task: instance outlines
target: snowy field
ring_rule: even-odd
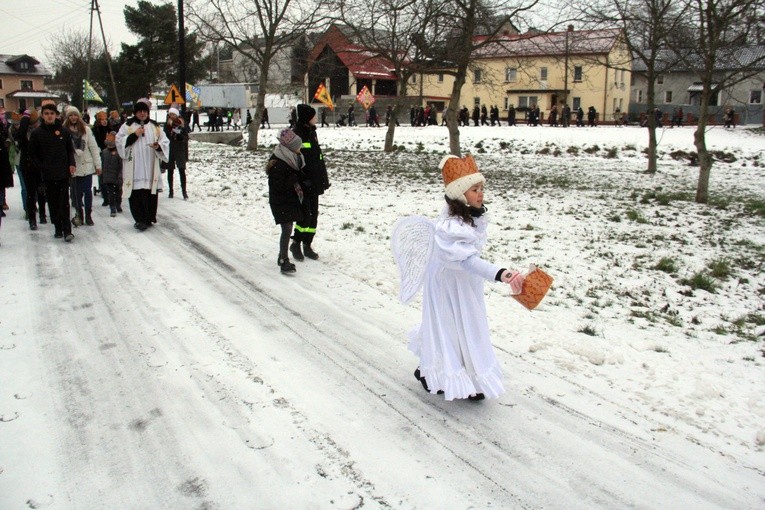
[[[708,206],[693,203],[698,170],[687,162],[693,148],[693,128],[659,130],[659,173],[645,174],[647,131],[639,128],[461,128],[462,150],[473,154],[487,179],[486,203],[492,220],[484,258],[520,270],[535,262],[556,279],[548,297],[534,312],[524,310],[501,284],[485,285],[492,339],[505,372],[507,393],[497,401],[448,402],[424,392],[412,375],[417,359],[406,350],[406,333],[418,320],[419,304],[399,305],[397,271],[390,252],[390,230],[399,217],[416,214],[435,217],[443,205],[443,185],[436,165],[448,150],[446,127],[403,127],[396,129],[396,153],[382,153],[385,128],[325,128],[318,130],[333,185],[322,198],[315,248],[322,259],[297,263],[297,274],[283,277],[276,266],[278,230],[269,213],[264,165],[278,129],[260,131],[261,151],[191,142],[188,201],[160,198],[159,225],[143,234],[135,233],[128,213],[114,219],[99,205],[95,227],[79,227],[72,246],[53,240],[51,228],[30,232],[21,218],[18,188],[8,190],[10,208],[0,231],[0,304],[0,508],[764,508],[765,502],[765,136],[761,131],[710,129],[707,143],[716,155]]]

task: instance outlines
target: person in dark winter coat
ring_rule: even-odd
[[[316,111],[308,104],[299,104],[297,108],[297,123],[293,130],[302,140],[302,153],[305,163],[304,171],[306,179],[300,183],[304,193],[302,205],[303,218],[296,223],[290,251],[296,260],[303,260],[304,256],[314,260],[319,258],[318,254],[312,249],[312,242],[316,232],[319,209],[319,198],[330,186],[326,166],[316,133]]]
[[[69,186],[70,177],[74,176],[76,171],[75,151],[70,132],[62,126],[61,122],[57,118],[58,112],[54,104],[45,104],[42,108],[43,123],[31,133],[28,150],[34,168],[41,172],[45,185],[51,220],[55,227],[55,238],[63,238],[67,242],[71,242],[74,238],[70,219]]]
[[[576,119],[576,126],[579,127],[584,127],[584,112],[581,106],[577,108]]]
[[[565,104],[562,110],[561,116],[562,124],[563,127],[569,127],[570,123],[570,119],[571,111],[570,107],[566,104]]]
[[[24,112],[15,135],[20,154],[19,167],[25,183],[26,195],[24,200],[27,213],[27,218],[31,230],[37,230],[36,215],[39,211],[40,224],[46,224],[46,199],[40,171],[35,169],[29,153],[29,141],[31,134],[38,126],[39,118],[37,111],[33,109]]]
[[[111,131],[113,131],[109,126],[108,119],[106,111],[101,111],[96,113],[95,119],[95,124],[92,130],[95,139],[100,151],[105,150],[105,139],[107,134]],[[104,191],[103,174],[98,174],[98,188],[94,190],[94,194],[101,193],[103,201],[101,206],[108,206],[109,204],[108,197]]]
[[[117,151],[115,142],[116,138],[116,132],[110,132],[105,138],[105,147],[101,153],[103,183],[102,192],[107,199],[110,207],[110,216],[115,217],[117,212],[122,212],[122,187],[123,183],[122,166],[122,160]]]
[[[597,115],[596,109],[592,106],[591,105],[588,109],[588,126],[591,127],[596,127],[596,123]]]
[[[173,198],[174,194],[174,172],[177,165],[180,179],[182,195],[184,200],[188,199],[186,184],[186,172],[188,133],[188,129],[179,111],[175,108],[169,108],[168,113],[167,120],[163,128],[166,136],[170,141],[170,148],[169,159],[164,165],[167,170],[167,178],[169,190],[168,194],[168,198]]]
[[[301,151],[303,143],[301,138],[292,130],[284,129],[278,135],[279,144],[275,147],[272,155],[266,165],[266,172],[268,176],[269,196],[269,204],[276,224],[280,225],[281,229],[277,262],[282,273],[291,273],[296,271],[295,265],[289,260],[288,253],[289,243],[293,229],[293,223],[303,220],[302,205],[304,198],[303,189],[300,182],[306,180],[303,171],[304,161]]]
[[[10,126],[6,118],[4,108],[0,120],[0,205],[2,205],[2,209],[0,209],[0,217],[5,216],[6,202],[6,188],[14,187],[13,169],[10,162],[10,155],[9,151],[11,143],[10,134]]]
[[[479,126],[480,114],[480,109],[478,105],[475,105],[472,114],[472,119],[474,123],[474,126]]]

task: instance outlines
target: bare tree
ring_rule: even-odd
[[[647,124],[649,141],[648,148],[648,173],[655,173],[657,169],[657,154],[656,119],[654,113],[657,107],[655,93],[656,80],[659,75],[672,67],[679,61],[679,57],[666,51],[676,33],[684,26],[688,17],[688,6],[685,0],[604,0],[585,8],[581,18],[597,26],[621,27],[623,31],[624,41],[635,59],[645,67],[647,114]]]
[[[397,116],[407,96],[407,83],[418,70],[417,63],[424,59],[421,48],[417,41],[423,41],[428,34],[432,23],[437,16],[444,14],[448,0],[340,0],[332,4],[334,12],[338,12],[338,19],[350,31],[355,42],[358,46],[358,54],[366,60],[380,60],[390,66],[391,73],[396,76],[396,100],[393,104],[391,117],[394,121],[388,123],[384,147],[385,152],[393,151]]]
[[[721,91],[761,73],[765,64],[765,53],[758,49],[747,46],[747,36],[751,33],[757,35],[765,7],[763,0],[690,0],[692,19],[689,32],[684,32],[681,40],[677,46],[687,66],[695,71],[702,85],[699,121],[693,136],[698,155],[700,168],[696,194],[696,203],[708,203],[709,183],[713,161],[706,145],[705,137],[708,121],[710,99]]]
[[[248,149],[258,149],[258,132],[269,83],[269,73],[275,60],[283,52],[291,53],[291,49],[298,39],[304,36],[308,29],[318,29],[320,22],[316,5],[300,2],[296,0],[193,0],[187,10],[190,22],[204,39],[210,42],[223,44],[254,64],[258,71],[258,89],[255,120],[249,125],[249,136]]]
[[[429,36],[422,40],[418,48],[427,57],[420,69],[426,73],[444,73],[454,77],[449,103],[445,113],[450,145],[450,154],[461,155],[458,113],[462,88],[466,81],[468,71],[474,63],[474,57],[477,51],[495,42],[495,38],[502,31],[505,20],[517,20],[536,6],[539,0],[502,0],[492,3],[482,0],[451,0],[451,5],[433,22]],[[480,33],[483,37],[477,38]]]
[[[66,29],[60,32],[53,32],[48,39],[46,57],[53,70],[55,83],[60,86],[69,93],[73,104],[80,104],[82,99],[82,80],[86,77],[89,60],[105,61],[105,55],[102,47],[95,39],[91,50],[88,32],[71,29]],[[96,75],[90,78],[92,82],[100,81],[104,77]]]

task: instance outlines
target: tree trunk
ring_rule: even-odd
[[[458,123],[458,111],[460,103],[461,94],[461,90],[465,82],[467,70],[467,66],[459,66],[457,72],[453,86],[451,96],[448,107],[446,111],[447,121],[447,127],[449,135],[450,154],[461,157],[460,139],[460,135]]]
[[[385,137],[384,152],[388,153],[393,152],[394,148],[393,145],[395,133],[396,121],[399,108],[398,103],[394,103],[393,107],[390,120],[389,120]]]
[[[652,118],[648,118],[648,129],[649,138],[648,153],[648,167],[646,173],[653,174],[657,172],[657,144],[655,120]],[[649,117],[655,117],[653,113],[649,113]]]
[[[259,84],[256,102],[256,111],[253,117],[253,121],[248,128],[249,138],[247,148],[249,150],[258,150],[258,132],[261,124],[265,101],[265,97],[267,88],[268,72],[268,67],[270,64],[270,59],[266,59],[263,63],[260,74]]]
[[[694,144],[697,150],[699,165],[699,177],[697,186],[695,202],[704,204],[708,202],[709,184],[712,166],[712,157],[707,149],[705,137],[708,113],[708,95],[705,84],[705,89],[702,95],[697,128],[694,134]]]

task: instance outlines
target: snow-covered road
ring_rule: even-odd
[[[196,202],[160,199],[160,224],[144,233],[134,231],[128,211],[114,220],[99,206],[94,227],[80,227],[71,246],[53,238],[50,224],[33,233],[18,218],[18,192],[9,193],[10,217],[3,220],[0,274],[2,318],[0,332],[0,508],[268,508],[758,508],[764,503],[763,474],[678,436],[657,440],[634,425],[642,419],[628,406],[604,398],[499,348],[500,362],[512,376],[500,401],[448,402],[424,392],[412,376],[414,357],[406,350],[403,332],[416,321],[417,312],[333,269],[331,262],[304,262],[294,278],[278,274],[272,240],[235,225]],[[575,396],[590,413],[574,410],[535,388],[543,381]]]

